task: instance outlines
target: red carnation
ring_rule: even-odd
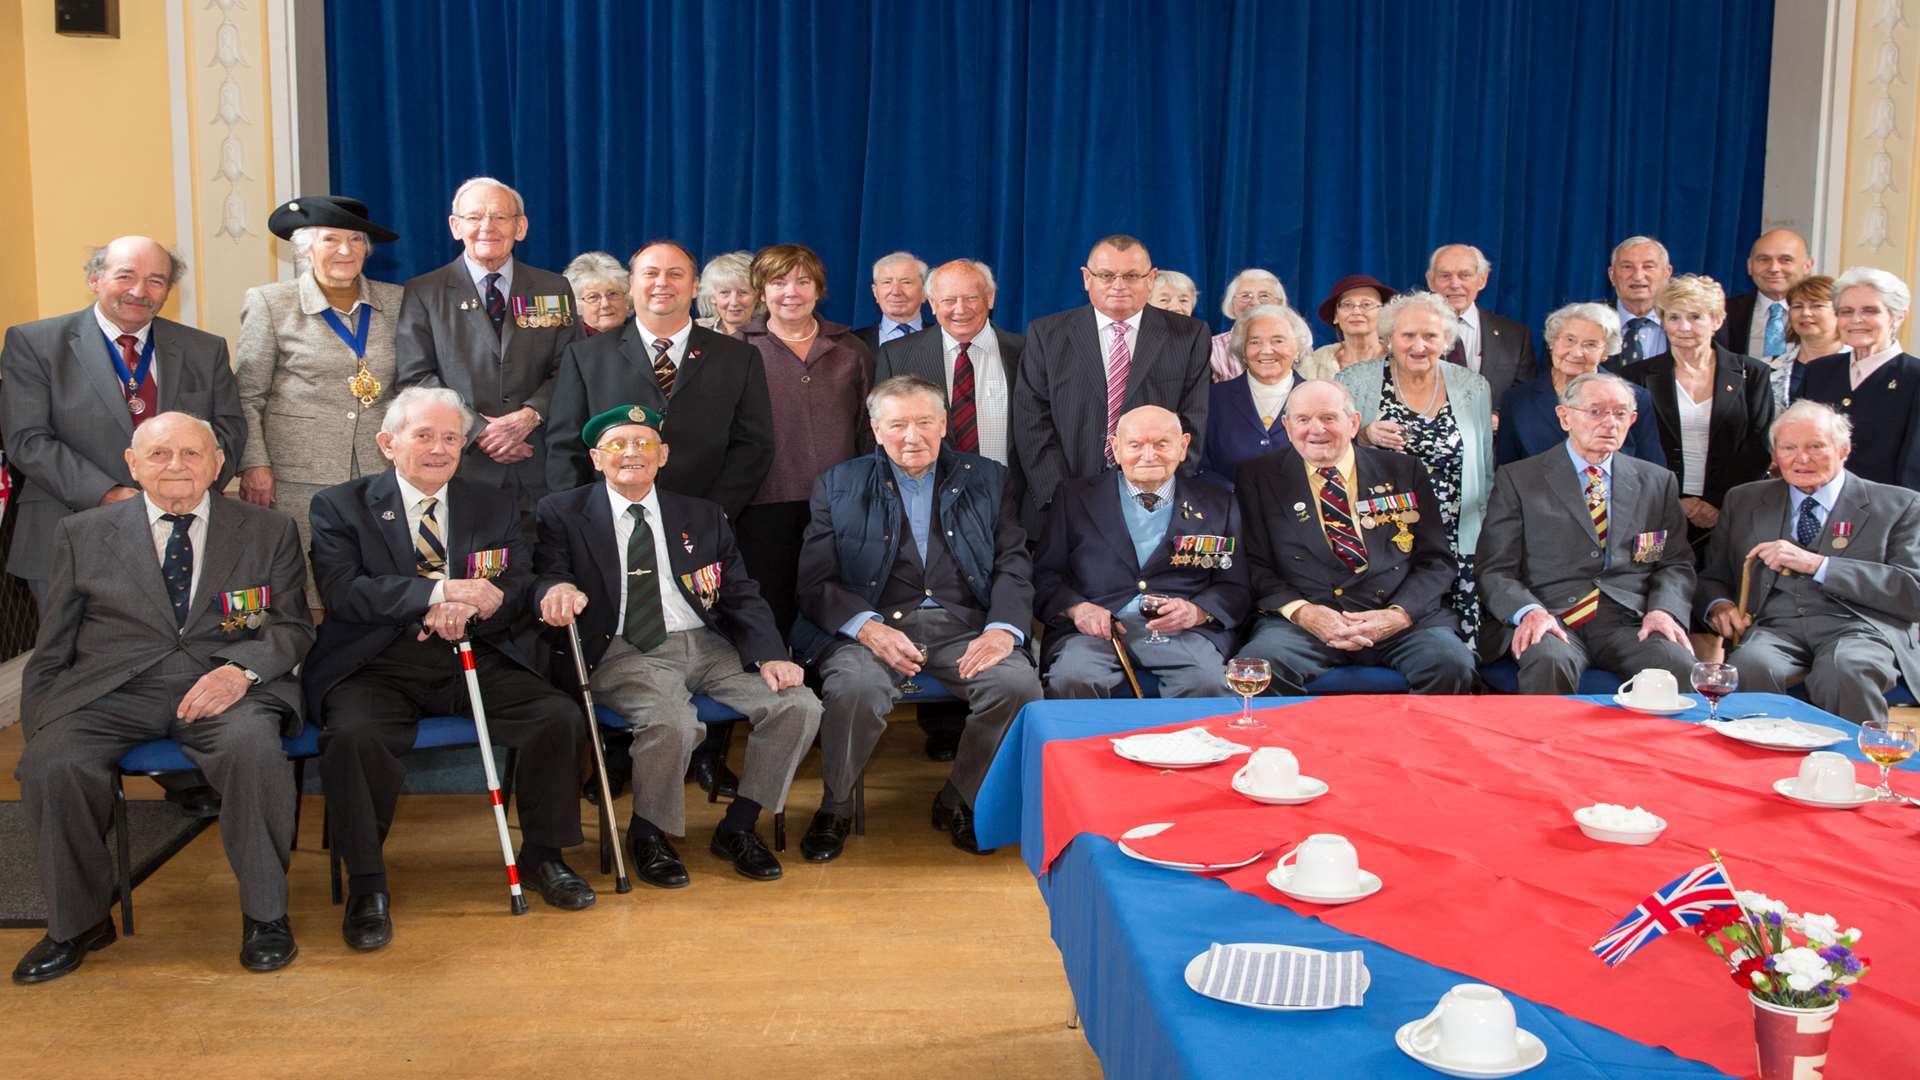
[[[1739,908],[1731,906],[1722,906],[1709,909],[1705,914],[1701,922],[1696,927],[1696,931],[1700,936],[1705,937],[1731,926],[1742,923],[1745,917]]]
[[[1759,957],[1750,957],[1740,963],[1730,976],[1737,985],[1747,990],[1753,990],[1756,986],[1752,977],[1756,973],[1766,975],[1764,959]]]

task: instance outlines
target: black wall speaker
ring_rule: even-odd
[[[62,35],[119,38],[119,0],[55,0],[55,32]]]

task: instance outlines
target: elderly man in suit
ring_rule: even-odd
[[[1026,484],[1023,522],[1034,532],[1061,483],[1072,478],[1092,476],[1111,467],[1110,441],[1122,413],[1142,405],[1157,405],[1178,413],[1188,434],[1203,445],[1209,398],[1211,333],[1203,322],[1146,305],[1156,277],[1150,254],[1138,239],[1118,234],[1096,242],[1081,273],[1090,304],[1032,321],[1014,395],[1015,449]]]
[[[927,290],[937,326],[884,344],[876,355],[874,382],[909,374],[946,389],[948,405],[948,444],[961,452],[978,454],[1013,469],[1011,400],[1026,340],[1022,336],[1006,332],[990,321],[997,288],[991,269],[983,262],[958,258],[935,268],[927,277]]]
[[[1606,367],[1609,371],[1668,351],[1668,343],[1654,299],[1673,274],[1670,258],[1664,244],[1649,236],[1632,236],[1620,242],[1611,253],[1607,276],[1616,293],[1615,309],[1621,325],[1622,347],[1620,352],[1609,358]]]
[[[494,178],[476,177],[463,182],[455,193],[447,223],[454,239],[465,246],[460,258],[405,283],[396,337],[397,381],[400,386],[448,387],[456,391],[478,417],[463,478],[513,492],[522,511],[529,512],[546,489],[545,440],[535,430],[550,416],[554,377],[562,351],[584,335],[570,284],[559,274],[517,262],[513,246],[527,235],[528,221],[520,193]]]
[[[1569,437],[1565,444],[1499,469],[1477,550],[1479,588],[1486,615],[1481,632],[1482,654],[1490,660],[1510,652],[1516,659],[1521,694],[1572,694],[1588,665],[1630,675],[1646,668],[1664,668],[1685,685],[1695,658],[1684,628],[1696,579],[1674,473],[1617,452],[1635,417],[1633,387],[1615,375],[1597,372],[1574,377],[1564,390],[1557,414]]]
[[[1703,621],[1730,641],[1739,641],[1727,658],[1739,669],[1741,689],[1775,693],[1802,679],[1815,706],[1857,723],[1888,717],[1886,693],[1899,679],[1920,687],[1920,495],[1901,487],[1864,480],[1843,468],[1852,445],[1849,421],[1827,405],[1802,400],[1791,405],[1772,425],[1769,442],[1781,477],[1744,484],[1729,493],[1701,578],[1696,606]]]
[[[1485,378],[1491,390],[1490,399],[1497,404],[1510,386],[1534,378],[1535,364],[1532,336],[1522,324],[1479,307],[1476,300],[1489,283],[1491,264],[1481,250],[1469,244],[1450,244],[1439,247],[1431,254],[1425,277],[1428,287],[1445,301],[1459,319],[1459,333],[1447,361],[1465,366]]]
[[[709,500],[662,491],[654,482],[669,457],[661,415],[643,403],[613,407],[588,421],[583,434],[603,483],[548,496],[537,509],[539,543],[534,594],[543,622],[560,627],[579,621],[593,692],[633,723],[634,810],[629,829],[637,877],[659,888],[688,885],[687,869],[668,838],[686,833],[682,778],[703,731],[691,695],[702,693],[745,714],[751,726],[743,779],[708,846],[749,880],[775,881],[783,868],[753,829],[763,807],[781,812],[796,768],[817,732],[821,708],[776,630],[771,611],[744,567],[723,509]]]
[[[160,413],[137,430],[123,460],[140,495],[70,517],[55,526],[46,616],[22,681],[22,715],[27,739],[17,772],[48,910],[48,932],[14,968],[14,982],[37,983],[66,974],[116,939],[110,909],[114,870],[101,840],[110,822],[114,765],[127,750],[148,739],[173,738],[224,796],[220,834],[240,888],[243,919],[241,963],[255,972],[282,969],[298,952],[287,917],[287,872],[297,803],[280,739],[301,726],[302,703],[293,672],[315,640],[304,592],[306,572],[294,524],[283,515],[209,493],[226,462],[206,421],[181,413]]]
[[[54,535],[59,522],[69,514],[139,495],[123,456],[136,429],[161,412],[184,412],[210,422],[225,463],[211,485],[223,488],[238,467],[246,443],[246,427],[224,339],[158,316],[187,265],[176,255],[151,238],[128,235],[93,251],[84,273],[97,302],[81,311],[8,328],[0,355],[0,429],[5,431],[7,459],[25,480],[6,571],[27,581],[38,605],[45,609]]]
[[[1175,414],[1157,406],[1143,406],[1125,413],[1116,428],[1113,450],[1119,473],[1067,481],[1056,496],[1035,559],[1036,611],[1048,627],[1046,684],[1051,697],[1105,699],[1124,678],[1115,642],[1158,678],[1163,697],[1215,696],[1222,692],[1224,664],[1250,606],[1248,572],[1243,550],[1240,511],[1231,492],[1200,479],[1176,476],[1192,442]]]
[[[470,637],[492,738],[521,753],[514,794],[522,832],[519,872],[553,908],[578,911],[594,903],[594,891],[563,862],[560,849],[580,843],[578,746],[582,717],[577,704],[538,674],[531,649],[535,628],[528,599],[533,567],[512,492],[456,475],[475,417],[449,388],[403,390],[390,406],[378,442],[393,468],[324,490],[311,503],[312,561],[327,615],[304,680],[309,712],[321,719],[320,761],[334,845],[350,875],[342,936],[356,950],[380,949],[391,940],[390,894],[382,852],[406,773],[401,757],[410,748],[421,716],[469,715],[471,706],[452,643]]]
[[[1727,298],[1725,320],[1714,337],[1714,342],[1734,353],[1769,361],[1787,351],[1786,335],[1790,325],[1787,294],[1792,288],[1814,272],[1814,262],[1804,238],[1790,228],[1774,228],[1763,233],[1751,246],[1746,268],[1756,290]]]
[[[1425,467],[1409,455],[1355,445],[1361,417],[1349,391],[1340,383],[1315,381],[1298,386],[1288,398],[1284,419],[1291,446],[1242,465],[1237,491],[1244,515],[1244,555],[1260,617],[1239,656],[1269,660],[1278,691],[1295,694],[1332,668],[1349,665],[1388,666],[1403,674],[1414,693],[1457,694],[1472,692],[1474,658],[1459,634],[1459,617],[1444,601],[1457,572]]]
[[[866,406],[878,450],[829,469],[815,482],[800,560],[797,621],[792,637],[797,659],[817,667],[823,682],[824,711],[820,731],[824,798],[800,846],[806,859],[823,862],[841,855],[851,824],[854,789],[900,695],[900,680],[925,671],[966,701],[971,711],[947,783],[933,803],[933,824],[949,830],[960,849],[980,854],[972,826],[972,803],[1005,730],[1020,707],[1040,696],[1040,684],[1023,642],[1032,611],[1031,563],[1003,466],[941,445],[947,426],[942,388],[911,376],[895,376],[870,391]]]
[[[872,269],[872,294],[882,313],[878,322],[853,330],[855,336],[865,343],[870,354],[876,353],[882,346],[920,332],[930,326],[922,307],[926,299],[927,264],[910,252],[898,251],[884,256],[874,263]]]

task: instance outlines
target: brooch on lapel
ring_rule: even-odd
[[[701,354],[700,350],[695,349],[693,350],[689,350],[686,354],[683,363],[697,359]]]
[[[220,608],[224,617],[220,625],[221,631],[231,634],[242,628],[257,629],[263,624],[266,612],[270,609],[270,586],[265,585],[246,589],[221,592],[219,598]]]
[[[395,515],[393,511],[390,510],[382,512],[381,517],[382,521],[391,521],[395,520]]]
[[[1183,520],[1204,520],[1204,513],[1192,507],[1189,501],[1183,499],[1181,502],[1181,516]]]
[[[1303,523],[1307,522],[1311,520],[1306,503],[1304,502],[1296,502],[1292,507],[1299,521]]]
[[[458,305],[458,309],[462,311],[475,310],[480,306],[479,301],[473,298],[469,298],[464,300]]]
[[[1849,546],[1851,536],[1854,530],[1853,522],[1835,522],[1832,526],[1832,532],[1833,536],[1832,547],[1837,550],[1843,550]]]
[[[694,545],[688,533],[683,531],[681,535],[681,543],[684,551],[691,555],[694,551]]]

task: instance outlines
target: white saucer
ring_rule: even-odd
[[[1846,734],[1824,726],[1778,717],[1753,716],[1707,723],[1702,725],[1724,737],[1765,749],[1800,753],[1851,741]]]
[[[1134,859],[1153,865],[1185,871],[1214,872],[1235,869],[1249,865],[1265,856],[1265,850],[1237,863],[1216,865],[1194,864],[1160,860],[1146,856],[1129,847],[1124,840],[1131,838],[1143,838],[1156,835],[1171,827],[1174,823],[1154,823],[1138,826],[1125,832],[1117,845],[1122,853]]]
[[[1244,1002],[1234,1002],[1204,994],[1200,988],[1200,978],[1210,951],[1201,952],[1191,960],[1184,970],[1184,978],[1190,989],[1197,993],[1223,1003],[1268,1011],[1321,1011],[1342,1007],[1336,1005],[1306,1006],[1269,1005]],[[1325,953],[1321,950],[1281,944],[1257,943],[1234,943],[1230,947],[1256,952],[1272,952]],[[1359,990],[1364,994],[1371,984],[1371,973],[1363,965]]]
[[[1229,759],[1234,756],[1235,751],[1226,749],[1217,750],[1211,755],[1199,760],[1156,761],[1132,752],[1119,740],[1114,740],[1112,744],[1115,754],[1126,760],[1156,768],[1171,769],[1182,769],[1206,767]]]
[[[1382,887],[1382,880],[1376,875],[1363,869],[1358,871],[1358,889],[1350,894],[1340,895],[1327,895],[1302,892],[1290,887],[1294,866],[1276,866],[1266,877],[1267,883],[1285,895],[1298,900],[1331,906],[1354,902],[1377,893]]]
[[[1299,785],[1295,792],[1284,794],[1272,794],[1257,792],[1250,787],[1246,779],[1246,768],[1244,767],[1232,776],[1231,785],[1234,791],[1258,803],[1273,805],[1296,805],[1306,803],[1327,793],[1330,788],[1324,781],[1303,775],[1299,776]]]
[[[1869,785],[1858,783],[1854,784],[1854,797],[1850,800],[1837,800],[1817,799],[1796,794],[1797,776],[1783,778],[1774,782],[1773,789],[1779,794],[1795,802],[1826,809],[1856,809],[1876,801],[1875,789]]]
[[[1540,1039],[1524,1029],[1516,1029],[1518,1052],[1516,1059],[1511,1064],[1496,1066],[1450,1064],[1431,1053],[1425,1053],[1415,1050],[1410,1043],[1411,1030],[1423,1022],[1424,1018],[1402,1025],[1395,1033],[1395,1044],[1405,1053],[1419,1063],[1442,1074],[1474,1080],[1495,1080],[1516,1075],[1544,1063],[1548,1051]]]
[[[1674,715],[1691,709],[1698,703],[1683,695],[1677,695],[1673,702],[1656,706],[1651,704],[1630,702],[1616,692],[1611,699],[1615,704],[1632,711],[1660,715]]]

